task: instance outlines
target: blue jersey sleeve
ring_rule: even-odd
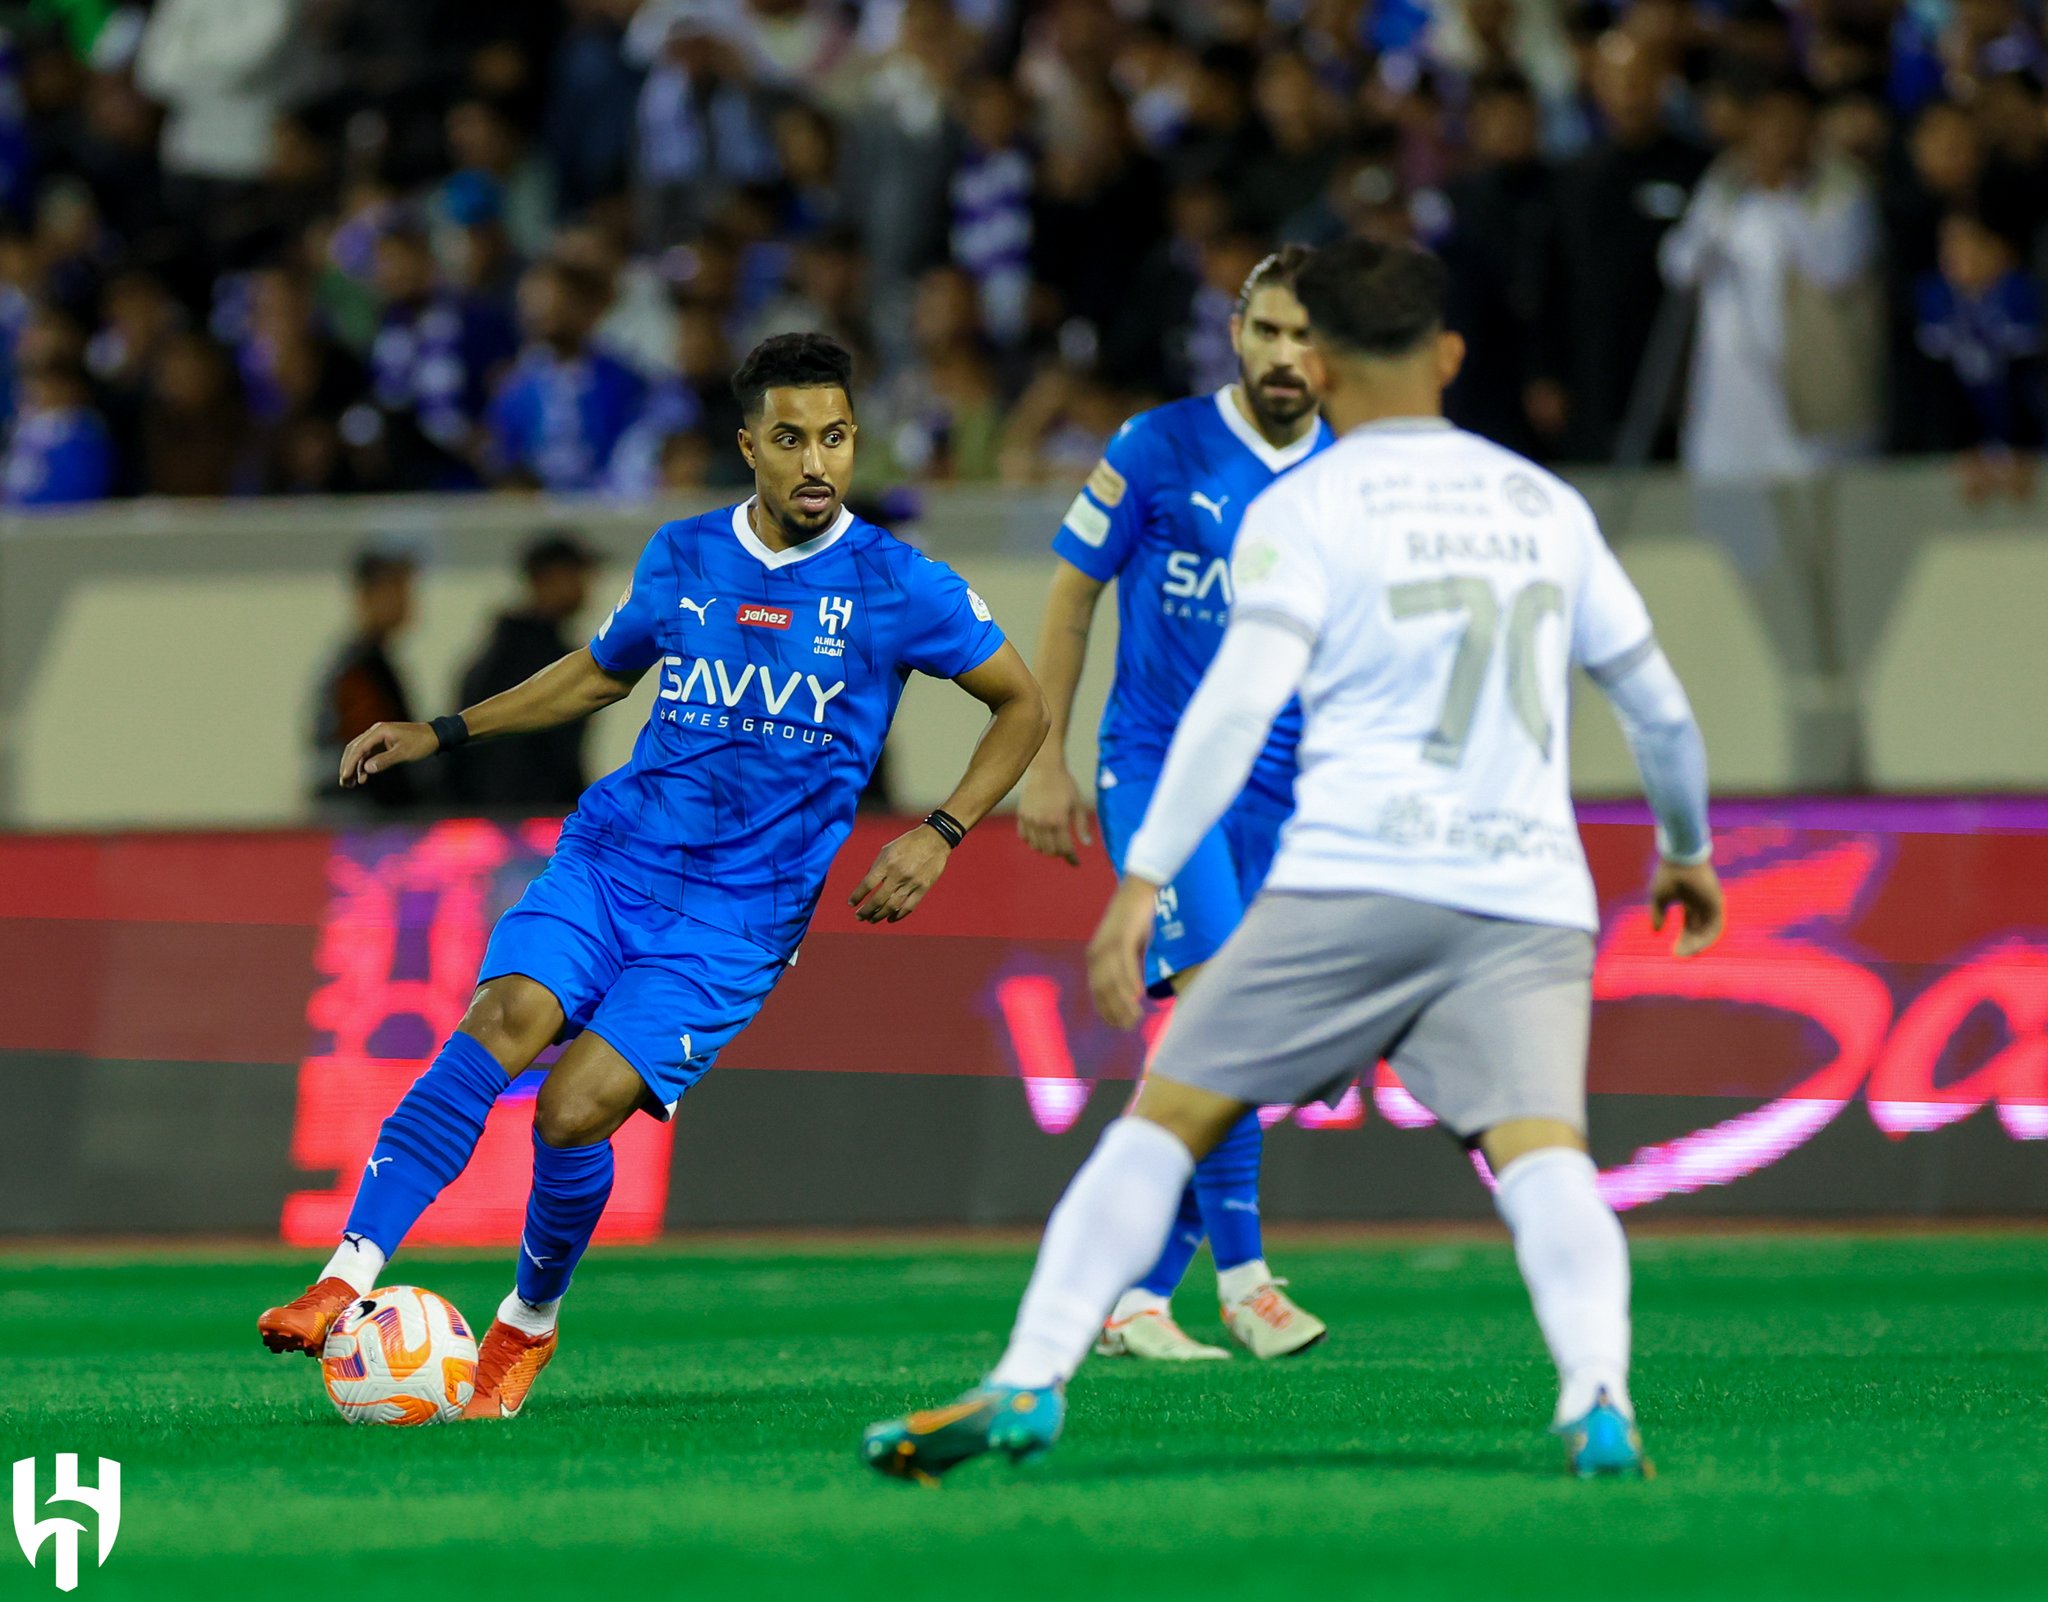
[[[658,532],[643,551],[628,586],[588,646],[593,657],[606,671],[619,674],[640,673],[654,664],[662,654],[658,628],[665,613],[664,598],[673,587],[673,565],[668,548],[666,529]]]
[[[937,678],[955,678],[983,664],[1003,645],[1005,638],[984,601],[956,572],[942,563],[920,556],[910,564],[908,632],[900,652],[901,663],[914,670]]]
[[[1116,577],[1131,558],[1142,529],[1153,474],[1150,463],[1152,444],[1146,415],[1130,419],[1115,436],[1069,508],[1052,542],[1053,552],[1089,576],[1105,583]]]

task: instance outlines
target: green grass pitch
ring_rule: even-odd
[[[1280,1243],[1274,1255],[1334,1332],[1324,1347],[1290,1363],[1161,1368],[1092,1363],[1073,1386],[1067,1441],[1038,1467],[972,1464],[935,1492],[878,1480],[856,1462],[857,1434],[868,1420],[952,1395],[992,1359],[1028,1264],[1016,1247],[707,1248],[594,1253],[578,1279],[560,1356],[520,1421],[408,1431],[349,1428],[329,1410],[311,1363],[259,1350],[254,1313],[302,1284],[310,1264],[282,1257],[0,1257],[0,1461],[65,1451],[124,1463],[125,1523],[109,1565],[84,1572],[78,1598],[390,1597],[927,1599],[1278,1596],[1393,1599],[1992,1599],[2048,1596],[2048,1237],[1652,1236],[1637,1241],[1638,1400],[1660,1475],[1652,1484],[1571,1483],[1543,1429],[1552,1383],[1507,1249],[1491,1242]],[[484,1322],[507,1280],[506,1259],[417,1255],[398,1265]],[[0,1598],[55,1596],[49,1581],[0,1536]],[[1201,1265],[1180,1302],[1191,1329],[1216,1334]]]

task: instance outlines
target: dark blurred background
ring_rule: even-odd
[[[765,332],[821,327],[858,353],[877,478],[1031,482],[1072,477],[1131,410],[1233,376],[1226,321],[1239,280],[1274,243],[1368,233],[1418,237],[1449,257],[1474,359],[1453,400],[1462,422],[1555,462],[1639,461],[1678,452],[1702,481],[1797,478],[1861,453],[1959,451],[1973,498],[2025,497],[2042,431],[2041,308],[2048,170],[2042,15],[2031,0],[847,0],[207,0],[38,0],[0,9],[0,412],[9,426],[3,498],[16,507],[109,498],[543,487],[630,497],[734,482],[727,372]]]

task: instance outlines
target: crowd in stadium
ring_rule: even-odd
[[[2048,56],[2036,0],[504,0],[485,6],[440,0],[32,0],[0,50],[0,410],[8,420],[3,500],[20,507],[139,495],[196,496],[531,488],[623,496],[742,481],[727,374],[765,332],[822,328],[858,355],[867,482],[1075,480],[1133,409],[1233,377],[1228,324],[1239,282],[1276,241],[1412,235],[1446,256],[1473,357],[1452,398],[1458,420],[1543,460],[1575,462],[1679,453],[1702,478],[1800,475],[1856,452],[1964,450],[1974,491],[2024,493],[2043,432],[2042,271],[2048,264]]]

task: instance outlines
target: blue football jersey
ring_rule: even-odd
[[[606,871],[659,904],[788,956],[802,938],[832,858],[848,833],[910,672],[953,678],[985,663],[1004,642],[984,603],[954,571],[844,510],[831,529],[785,552],[766,547],[747,522],[750,502],[661,527],[640,558],[628,589],[588,647],[600,665],[621,675],[659,668],[658,696],[628,765],[590,787],[562,832],[561,849],[588,854]]]
[[[1333,437],[1324,421],[1294,446],[1276,450],[1238,413],[1227,388],[1139,413],[1123,426],[1073,502],[1053,542],[1054,552],[1091,577],[1118,585],[1119,641],[1113,681],[1099,729],[1102,766],[1114,778],[1156,777],[1182,713],[1221,642],[1231,599],[1230,554],[1245,507],[1277,476],[1326,446]],[[1290,806],[1301,720],[1298,703],[1288,704],[1246,785],[1248,790]]]

